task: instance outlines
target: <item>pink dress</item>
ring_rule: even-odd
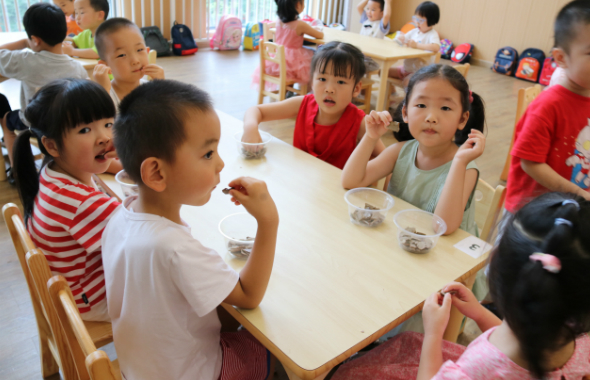
[[[287,79],[292,80],[298,83],[308,83],[311,77],[310,68],[313,55],[313,51],[302,47],[304,40],[303,35],[297,35],[295,29],[299,20],[292,21],[284,25],[280,20],[276,20],[276,29],[274,43],[284,46],[285,54]],[[279,76],[279,65],[272,62],[266,61],[266,73],[272,75]],[[258,65],[252,76],[252,85],[257,88],[260,82],[260,69]],[[273,91],[277,89],[276,85],[267,82],[265,85],[267,91]]]
[[[443,365],[432,380],[452,379],[467,380],[475,379],[482,380],[493,379],[516,380],[532,380],[533,378],[528,371],[517,365],[504,354],[489,342],[489,336],[496,328],[491,328],[478,337],[466,348],[460,345],[443,341]],[[408,332],[397,336],[358,359],[342,365],[332,378],[334,380],[386,380],[416,379],[419,365],[423,335],[412,332]],[[576,339],[574,353],[568,362],[561,368],[546,374],[546,378],[552,380],[580,380],[590,373],[590,338],[584,334]]]

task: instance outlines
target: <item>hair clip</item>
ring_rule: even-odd
[[[560,204],[563,206],[567,205],[568,204],[572,204],[576,206],[578,210],[580,210],[580,206],[578,202],[576,200],[570,199],[566,199]]]
[[[573,227],[573,223],[571,221],[561,218],[556,218],[554,222],[555,227],[556,226],[559,225],[566,225],[570,227]]]
[[[473,94],[471,90],[469,90],[469,102],[472,103],[473,103]]]
[[[535,252],[528,258],[532,261],[537,261],[541,262],[544,269],[552,273],[559,273],[561,269],[561,261],[554,255],[537,252]]]

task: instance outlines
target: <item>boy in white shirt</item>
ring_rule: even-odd
[[[219,181],[219,173],[225,166],[217,151],[220,135],[220,123],[208,95],[194,86],[175,81],[159,80],[140,85],[122,100],[114,128],[116,149],[127,173],[139,186],[139,195],[127,198],[117,213],[112,217],[103,234],[103,260],[109,314],[112,318],[115,345],[122,373],[127,380],[162,379],[197,379],[208,380],[241,379],[262,380],[270,377],[270,353],[247,332],[220,333],[220,323],[216,310],[222,302],[244,308],[255,308],[261,302],[267,287],[273,264],[279,220],[277,210],[264,182],[248,177],[237,178],[230,182],[231,203],[242,204],[257,221],[258,229],[252,251],[240,274],[235,273],[217,252],[202,245],[192,236],[190,227],[179,217],[182,205],[201,206],[206,204]]]
[[[390,27],[391,5],[391,0],[363,0],[358,4],[357,9],[361,17],[360,21],[362,24],[360,34],[376,38],[384,38],[389,33]]]
[[[417,27],[406,34],[399,37],[398,40],[402,43],[412,48],[436,52],[440,51],[440,38],[437,32],[432,28],[439,22],[440,16],[440,11],[438,6],[434,2],[426,1],[417,6],[413,20]],[[409,81],[410,76],[426,64],[422,59],[418,58],[406,59],[402,67],[391,67],[389,70],[389,77],[404,79],[404,87]]]

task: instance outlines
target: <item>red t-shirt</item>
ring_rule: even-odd
[[[357,108],[353,103],[349,104],[336,124],[326,126],[315,123],[315,118],[318,112],[319,107],[315,100],[313,94],[309,94],[304,97],[298,113],[294,133],[294,146],[332,165],[342,169],[355,148],[357,143],[357,138],[361,122],[365,116],[365,113]]]
[[[507,194],[505,206],[509,212],[514,213],[531,199],[550,190],[539,184],[523,171],[520,163],[522,159],[540,163],[546,163],[561,176],[587,190],[590,186],[590,98],[576,94],[559,85],[555,85],[540,94],[530,105],[516,127],[514,146],[511,153],[513,157],[511,163],[507,184]]]

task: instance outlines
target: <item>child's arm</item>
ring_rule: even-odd
[[[433,378],[439,370],[443,364],[442,345],[444,331],[448,323],[452,302],[450,294],[443,296],[438,293],[434,293],[425,301],[422,313],[425,333],[422,348],[418,373],[417,380],[429,380]]]
[[[24,39],[12,42],[0,46],[0,49],[10,50],[12,51],[17,50],[21,50],[30,47],[28,39]]]
[[[246,209],[257,221],[258,227],[253,248],[247,262],[239,274],[239,280],[234,289],[224,301],[232,305],[245,308],[255,308],[260,304],[266,291],[272,270],[275,252],[279,218],[276,206],[268,191],[266,184],[262,181],[247,177],[242,177],[230,182],[229,186],[235,189],[230,191],[231,201],[238,205],[242,204]]]
[[[387,29],[390,22],[391,14],[391,1],[393,0],[385,0],[384,2],[384,6],[383,21],[382,23],[384,28]]]
[[[100,63],[95,66],[93,73],[93,80],[100,85],[105,89],[107,93],[110,93],[111,87],[111,82],[109,76],[111,73],[111,69],[104,64]]]
[[[296,32],[299,36],[300,35],[306,34],[313,37],[317,39],[323,39],[324,35],[324,33],[315,28],[311,26],[307,23],[303,21],[299,21],[296,27]]]
[[[362,0],[357,6],[357,11],[358,11],[360,15],[362,15],[367,4],[369,0]]]
[[[288,118],[296,118],[303,100],[303,96],[297,96],[283,101],[266,104],[262,104],[251,107],[247,110],[244,116],[244,132],[242,141],[249,143],[258,143],[262,142],[260,135],[258,131],[258,127],[261,122],[285,119]]]
[[[71,44],[67,43],[63,43],[62,46],[63,53],[69,55],[67,56],[76,57],[90,59],[99,59],[98,54],[92,48],[84,49],[79,49],[75,48],[75,43]]]
[[[475,321],[482,332],[484,332],[493,327],[498,326],[503,322],[490,311],[481,305],[472,292],[462,284],[457,282],[452,282],[444,287],[442,291],[446,293],[455,292],[452,296],[452,303],[463,315]]]
[[[380,138],[387,130],[387,126],[391,121],[391,116],[387,111],[379,112],[373,111],[365,117],[366,132],[361,140],[349,158],[343,169],[341,180],[343,188],[351,188],[368,186],[378,180],[384,177],[392,171],[400,151],[404,143],[398,143],[387,148],[374,159],[370,160],[371,156],[376,150]]]
[[[413,40],[409,40],[407,44],[408,44],[408,47],[423,50],[435,52],[438,52],[440,49],[440,45],[435,43],[427,44],[417,43],[417,42]]]
[[[473,189],[476,185],[478,175],[476,170],[467,170],[467,165],[483,153],[485,145],[485,136],[480,131],[472,130],[467,141],[459,148],[454,157],[439,200],[434,213],[442,218],[447,225],[446,235],[453,233],[460,225],[462,221],[465,208]]]
[[[121,162],[117,159],[113,159],[109,165],[109,166],[106,171],[107,173],[116,174],[123,169]]]
[[[379,137],[376,144],[371,156],[376,158],[379,154],[385,150],[385,146]],[[357,136],[357,142],[359,142],[364,136],[366,132],[365,119],[367,118],[363,118],[360,125],[359,132]],[[391,119],[391,116],[388,111],[377,112],[377,114],[385,113],[383,114],[386,118],[388,117],[386,116],[389,115],[389,119],[386,119],[387,120]]]
[[[566,192],[572,193],[580,196],[587,200],[590,200],[590,193],[589,193],[573,183],[564,178],[560,175],[546,163],[541,163],[523,159],[521,157],[521,166],[524,172],[527,174],[537,182],[551,191]]]

